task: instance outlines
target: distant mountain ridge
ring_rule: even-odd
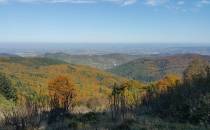
[[[0,53],[0,57],[18,57],[18,55],[7,53]]]
[[[102,69],[110,69],[116,66],[118,66],[122,64],[124,64],[131,61],[136,59],[140,57],[141,56],[136,55],[120,54],[116,53],[100,55],[72,55],[64,53],[47,53],[43,56],[47,58],[48,58],[61,60],[66,62],[69,63],[75,64],[86,65],[97,68]]]
[[[174,74],[179,74],[183,73],[184,70],[193,60],[198,59],[202,59],[207,61],[210,62],[210,56],[195,54],[176,54],[178,55],[162,56],[157,56],[146,58],[140,58],[130,62],[113,68],[109,70],[111,72],[118,75],[126,77],[126,78],[139,80],[147,82],[154,81],[160,79],[165,75],[173,73]]]

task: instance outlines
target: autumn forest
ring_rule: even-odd
[[[137,69],[143,69],[138,71],[140,75],[145,75],[143,79],[139,78],[133,78],[115,73],[109,69],[100,69],[87,64],[80,65],[76,63],[69,63],[64,60],[60,60],[56,58],[37,57],[29,58],[13,56],[1,56],[0,61],[0,129],[5,130],[61,130],[137,130],[145,129],[148,130],[158,129],[162,130],[175,129],[179,130],[190,129],[201,129],[205,130],[209,129],[210,121],[210,71],[209,56],[193,54],[188,54],[184,55],[176,55],[158,58],[157,56],[153,57],[138,58],[121,65],[113,67],[117,72],[117,67],[126,67],[125,72],[119,72],[126,74],[128,70],[132,71],[133,69],[129,69],[130,64]],[[158,76],[152,78],[146,73],[153,73]],[[153,64],[154,58],[161,68],[157,69],[157,64]],[[144,69],[145,64],[150,69]],[[177,68],[172,65],[176,64]],[[141,62],[134,62],[140,60]]]

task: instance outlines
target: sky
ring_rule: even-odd
[[[210,44],[210,0],[0,0],[0,44],[11,43],[161,43],[174,44],[179,43],[206,44]]]

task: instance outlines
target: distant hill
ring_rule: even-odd
[[[66,76],[70,78],[77,89],[78,93],[78,101],[82,104],[87,103],[91,100],[100,100],[100,104],[101,103],[105,105],[107,102],[108,95],[111,91],[111,86],[116,82],[120,83],[127,79],[119,77],[118,76],[114,76],[110,73],[97,69],[81,65],[75,65],[66,63],[62,61],[45,58],[33,58],[11,57],[0,57],[0,72],[6,74],[11,80],[17,90],[18,95],[22,95],[36,97],[36,95],[48,95],[48,82],[58,76]],[[3,102],[3,98],[0,94],[0,101]]]
[[[135,55],[121,54],[114,54],[96,55],[71,55],[63,53],[46,53],[44,57],[48,58],[61,60],[70,63],[75,64],[86,65],[97,68],[102,69],[110,69],[116,66],[118,66],[122,64],[124,64],[131,61],[136,59],[140,57],[140,56]]]
[[[18,57],[18,56],[14,54],[4,53],[0,53],[0,57]]]
[[[171,73],[177,74],[181,74],[183,71],[189,64],[192,60],[199,58],[206,60],[210,62],[210,56],[206,56],[195,54],[176,54],[178,55],[166,56],[157,56],[146,58],[140,58],[130,62],[113,68],[109,70],[111,72],[118,75],[126,77],[130,79],[134,79],[148,82],[153,81],[160,79],[165,75]]]

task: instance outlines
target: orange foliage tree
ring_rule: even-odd
[[[59,76],[54,79],[50,81],[49,80],[48,87],[49,91],[49,95],[51,99],[51,107],[56,108],[63,108],[67,111],[71,111],[75,104],[75,100],[76,94],[74,86],[67,77],[63,76]]]
[[[158,87],[156,88],[162,92],[167,91],[170,87],[174,86],[178,83],[181,82],[181,77],[175,74],[169,74],[171,75],[167,75],[162,79],[157,82],[155,86]]]

